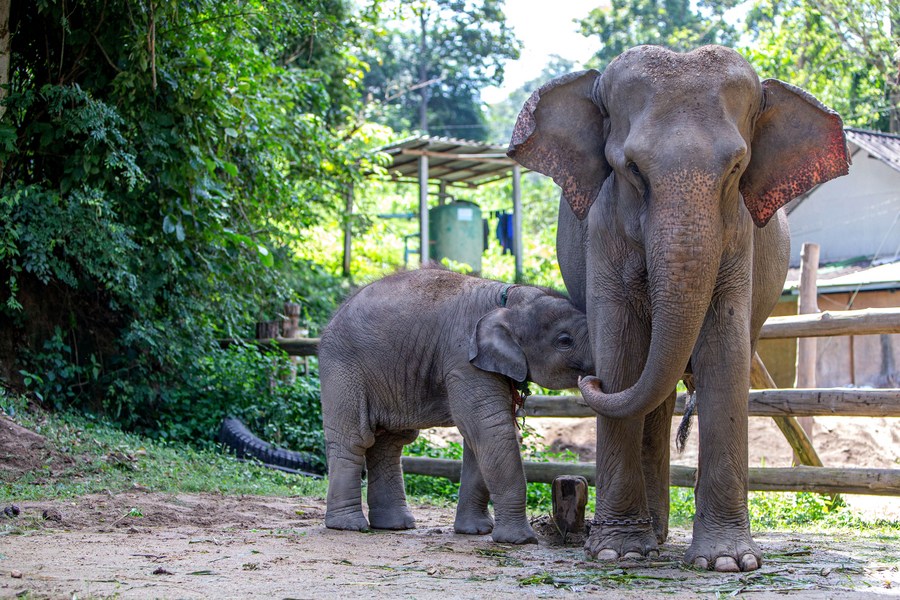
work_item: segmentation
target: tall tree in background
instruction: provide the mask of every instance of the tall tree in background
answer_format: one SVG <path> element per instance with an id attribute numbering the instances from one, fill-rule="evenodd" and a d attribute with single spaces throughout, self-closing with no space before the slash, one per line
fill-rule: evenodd
<path id="1" fill-rule="evenodd" d="M 595 9 L 581 23 L 584 36 L 598 35 L 604 43 L 592 65 L 602 69 L 623 50 L 638 44 L 658 44 L 681 52 L 704 44 L 715 43 L 734 47 L 750 60 L 762 76 L 778 78 L 802 86 L 839 111 L 846 124 L 900 133 L 900 3 L 890 0 L 704 0 L 694 4 L 687 0 L 612 0 L 612 7 Z M 726 11 L 742 4 L 749 9 L 744 23 L 736 25 L 726 19 Z"/>
<path id="2" fill-rule="evenodd" d="M 701 0 L 696 3 L 686 0 L 612 0 L 611 6 L 594 9 L 581 23 L 581 31 L 586 37 L 598 36 L 603 44 L 593 59 L 592 66 L 602 69 L 614 58 L 630 47 L 643 44 L 659 45 L 678 51 L 686 51 L 705 44 L 733 45 L 737 37 L 734 27 L 724 19 L 725 12 L 742 2 L 742 0 Z"/>
<path id="3" fill-rule="evenodd" d="M 359 112 L 361 65 L 352 52 L 362 27 L 348 0 L 104 0 L 13 1 L 10 15 L 11 69 L 0 127 L 0 165 L 4 165 L 0 195 L 0 377 L 17 377 L 23 356 L 30 356 L 32 373 L 53 374 L 57 403 L 96 402 L 145 426 L 176 401 L 178 386 L 218 337 L 241 335 L 274 303 L 297 298 L 285 281 L 293 272 L 291 245 L 298 243 L 298 230 L 342 202 L 342 184 L 358 175 L 358 154 L 348 147 L 348 116 Z"/>
<path id="4" fill-rule="evenodd" d="M 783 79 L 809 89 L 823 101 L 840 112 L 846 124 L 900 133 L 900 4 L 895 0 L 759 0 L 748 14 L 747 23 L 752 42 L 742 51 L 764 76 Z"/>
<path id="5" fill-rule="evenodd" d="M 375 52 L 367 58 L 370 65 L 364 84 L 374 103 L 373 118 L 399 131 L 417 129 L 432 135 L 460 137 L 485 140 L 487 132 L 481 108 L 480 89 L 489 85 L 499 85 L 503 79 L 503 63 L 519 56 L 519 42 L 506 24 L 502 0 L 418 0 L 399 4 L 394 8 L 395 24 L 378 32 L 373 44 Z"/>

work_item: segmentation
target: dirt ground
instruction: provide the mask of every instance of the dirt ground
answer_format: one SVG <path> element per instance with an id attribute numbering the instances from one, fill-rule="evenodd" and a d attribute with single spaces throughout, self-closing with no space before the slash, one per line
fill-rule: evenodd
<path id="1" fill-rule="evenodd" d="M 755 599 L 789 596 L 816 598 L 879 598 L 900 594 L 900 573 L 895 542 L 872 535 L 837 536 L 801 533 L 756 533 L 764 554 L 764 568 L 749 574 L 720 574 L 694 571 L 680 562 L 689 541 L 689 530 L 675 529 L 657 559 L 611 564 L 585 560 L 580 538 L 571 536 L 564 546 L 544 516 L 534 518 L 542 543 L 521 547 L 493 544 L 488 536 L 464 536 L 453 534 L 453 507 L 414 506 L 419 528 L 410 531 L 362 533 L 333 531 L 323 527 L 324 500 L 305 498 L 229 497 L 207 494 L 163 494 L 138 489 L 122 493 L 83 496 L 69 501 L 17 502 L 20 512 L 0 534 L 0 597 L 53 598 L 333 598 L 339 593 L 356 597 L 424 598 L 582 597 L 587 596 L 691 598 L 745 594 Z M 20 430 L 0 416 L 0 444 L 15 445 L 14 461 L 8 448 L 0 448 L 0 477 L 59 458 L 40 436 Z M 557 428 L 571 426 L 556 420 L 543 427 L 545 438 L 552 442 Z M 879 448 L 880 455 L 898 451 L 890 426 L 888 448 Z"/>

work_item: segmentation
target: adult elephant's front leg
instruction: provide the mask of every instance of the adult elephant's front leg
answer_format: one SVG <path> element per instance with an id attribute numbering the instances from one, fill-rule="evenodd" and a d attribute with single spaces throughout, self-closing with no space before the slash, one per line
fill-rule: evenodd
<path id="1" fill-rule="evenodd" d="M 585 547 L 586 554 L 605 560 L 648 555 L 657 552 L 657 537 L 648 507 L 642 452 L 644 418 L 623 420 L 597 417 L 596 513 Z M 627 388 L 637 380 L 644 366 L 649 340 L 649 333 L 646 322 L 631 308 L 598 299 L 593 302 L 593 310 L 602 310 L 600 325 L 592 331 L 595 361 L 604 389 L 614 391 Z M 610 289 L 607 284 L 597 289 Z"/>
<path id="2" fill-rule="evenodd" d="M 402 448 L 416 439 L 418 435 L 418 430 L 383 433 L 376 435 L 374 445 L 365 453 L 368 473 L 368 485 L 367 500 L 369 511 L 369 521 L 372 528 L 394 530 L 411 529 L 415 527 L 415 520 L 407 505 L 401 463 Z"/>
<path id="3" fill-rule="evenodd" d="M 692 543 L 686 554 L 685 560 L 698 566 L 719 571 L 748 571 L 757 569 L 762 563 L 760 550 L 751 536 L 747 503 L 748 481 L 747 428 L 750 350 L 748 297 L 722 297 L 712 305 L 692 359 L 697 395 L 700 434 L 699 475 L 695 490 L 696 510 Z"/>
<path id="4" fill-rule="evenodd" d="M 642 465 L 649 511 L 658 544 L 667 540 L 670 502 L 669 494 L 670 480 L 669 476 L 670 466 L 670 434 L 676 396 L 674 389 L 665 402 L 645 418 L 643 432 Z"/>

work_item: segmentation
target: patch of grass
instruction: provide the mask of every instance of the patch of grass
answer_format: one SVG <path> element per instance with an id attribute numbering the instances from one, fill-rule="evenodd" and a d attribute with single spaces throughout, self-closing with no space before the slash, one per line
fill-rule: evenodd
<path id="1" fill-rule="evenodd" d="M 454 504 L 459 500 L 459 484 L 440 477 L 406 474 L 404 477 L 407 494 L 418 502 L 441 505 Z M 549 462 L 572 463 L 578 462 L 578 456 L 570 450 L 559 452 L 547 450 L 542 436 L 526 423 L 522 429 L 522 440 L 521 449 L 523 460 L 537 462 Z M 463 453 L 463 445 L 452 441 L 443 446 L 435 444 L 420 436 L 416 441 L 404 448 L 404 455 L 461 460 Z M 552 508 L 550 484 L 540 483 L 528 483 L 526 501 L 527 509 L 533 513 L 548 513 Z M 591 514 L 594 509 L 594 496 L 590 493 L 586 513 Z"/>
<path id="2" fill-rule="evenodd" d="M 69 412 L 53 413 L 33 413 L 20 405 L 12 410 L 22 425 L 44 436 L 56 450 L 75 459 L 69 467 L 54 466 L 52 475 L 48 466 L 26 473 L 15 480 L 0 482 L 0 503 L 27 500 L 66 498 L 91 493 L 139 488 L 162 492 L 212 492 L 230 495 L 251 494 L 260 495 L 325 497 L 326 482 L 266 468 L 211 449 L 203 450 L 182 443 L 161 441 L 126 433 L 104 421 Z"/>
<path id="3" fill-rule="evenodd" d="M 854 513 L 839 498 L 836 502 L 829 496 L 807 492 L 750 492 L 748 500 L 752 531 L 780 530 L 802 530 L 807 531 L 845 529 L 861 532 L 879 533 L 892 541 L 900 538 L 900 521 L 883 519 L 867 520 Z M 670 525 L 688 527 L 692 525 L 695 509 L 693 489 L 672 487 L 670 491 Z"/>

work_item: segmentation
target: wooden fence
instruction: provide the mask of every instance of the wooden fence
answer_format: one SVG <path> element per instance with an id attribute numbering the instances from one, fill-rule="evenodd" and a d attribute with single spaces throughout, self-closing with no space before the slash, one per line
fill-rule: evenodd
<path id="1" fill-rule="evenodd" d="M 777 389 L 756 355 L 750 379 L 753 388 L 748 395 L 749 416 L 774 418 L 804 466 L 777 468 L 750 468 L 748 489 L 764 491 L 807 491 L 832 494 L 846 493 L 900 496 L 900 469 L 829 468 L 821 465 L 809 439 L 796 422 L 798 416 L 900 417 L 900 389 L 855 389 L 839 388 Z M 762 328 L 761 339 L 900 333 L 900 308 L 824 312 L 813 314 L 770 318 Z M 526 403 L 526 415 L 534 417 L 595 417 L 594 413 L 580 401 L 580 396 L 530 396 Z M 583 475 L 593 484 L 595 463 L 545 463 L 525 462 L 528 481 L 550 483 L 558 474 Z M 407 473 L 437 476 L 459 481 L 461 461 L 416 457 L 403 457 L 403 469 Z M 318 338 L 275 338 L 256 342 L 264 347 L 276 345 L 293 356 L 311 356 L 317 353 Z M 693 487 L 696 479 L 696 468 L 672 464 L 670 471 L 670 482 L 672 486 Z M 683 415 L 684 394 L 678 397 L 675 412 Z"/>

